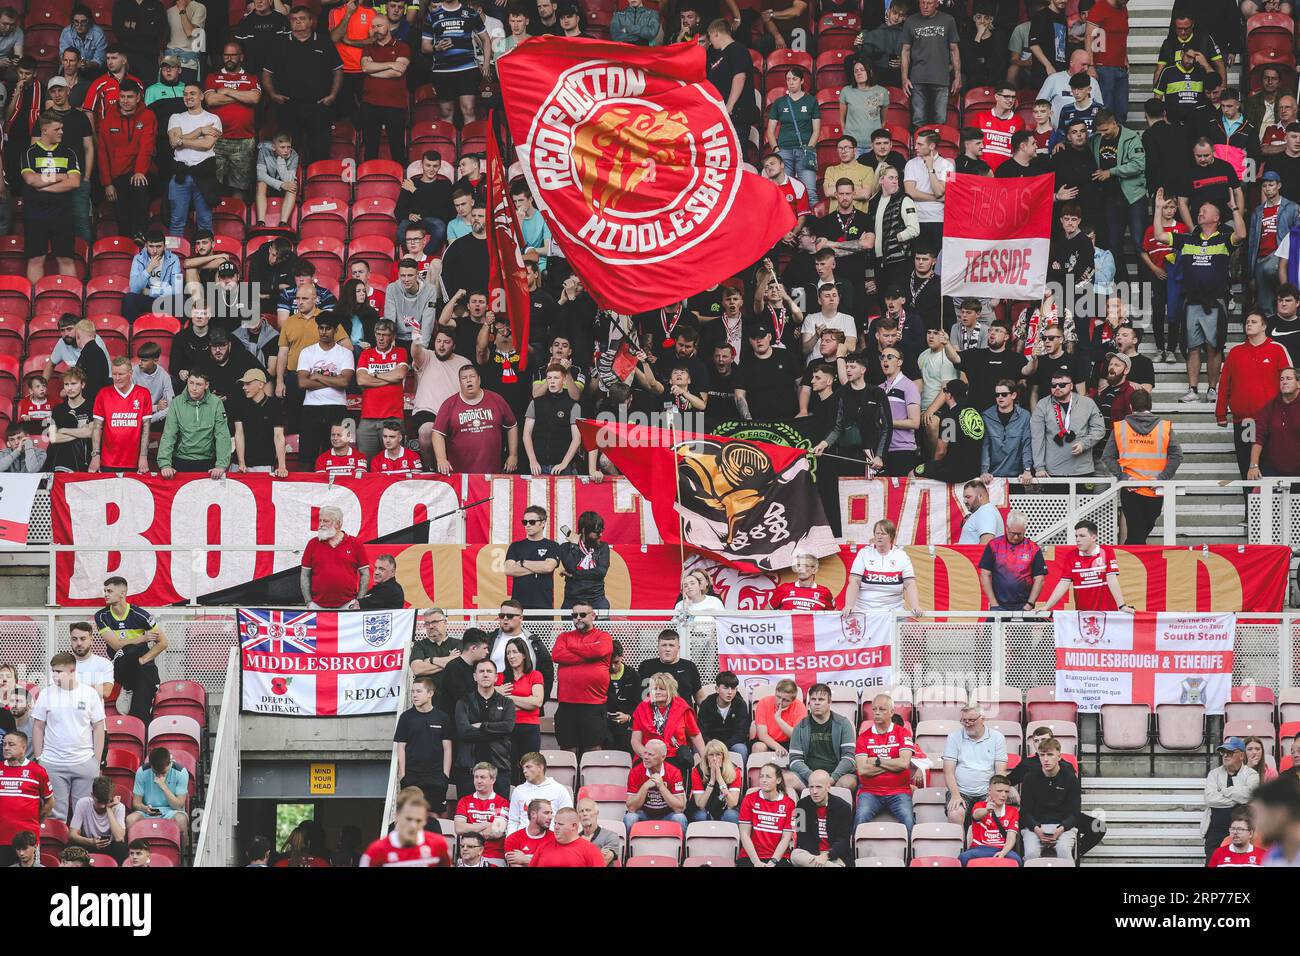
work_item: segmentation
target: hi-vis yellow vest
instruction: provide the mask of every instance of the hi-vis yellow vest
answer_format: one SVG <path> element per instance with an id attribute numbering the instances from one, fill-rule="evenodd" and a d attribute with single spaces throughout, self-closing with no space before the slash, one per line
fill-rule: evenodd
<path id="1" fill-rule="evenodd" d="M 1172 426 L 1169 420 L 1160 420 L 1149 434 L 1140 433 L 1125 421 L 1116 422 L 1113 427 L 1118 454 L 1118 462 L 1125 475 L 1132 480 L 1144 480 L 1155 481 L 1167 465 Z M 1154 488 L 1134 488 L 1135 493 L 1155 497 L 1158 493 Z"/>

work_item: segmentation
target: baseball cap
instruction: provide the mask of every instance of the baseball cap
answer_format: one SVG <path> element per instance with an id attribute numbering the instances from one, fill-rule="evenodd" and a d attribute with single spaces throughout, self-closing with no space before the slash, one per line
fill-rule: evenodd
<path id="1" fill-rule="evenodd" d="M 238 380 L 239 384 L 252 382 L 265 383 L 268 381 L 266 374 L 261 368 L 253 368 L 246 371 Z"/>
<path id="2" fill-rule="evenodd" d="M 1126 369 L 1131 371 L 1132 365 L 1131 358 L 1125 354 L 1117 352 L 1109 352 L 1106 357 L 1108 363 L 1111 359 L 1119 359 L 1125 367 Z"/>
<path id="3" fill-rule="evenodd" d="M 51 78 L 47 83 L 47 88 L 63 87 L 65 88 L 69 87 L 67 80 L 64 76 L 58 75 Z"/>
<path id="4" fill-rule="evenodd" d="M 1219 753 L 1232 752 L 1244 752 L 1245 748 L 1242 738 L 1234 736 L 1225 739 L 1217 749 Z"/>
<path id="5" fill-rule="evenodd" d="M 169 55 L 164 57 L 160 60 L 160 66 L 180 68 L 181 64 L 178 57 Z"/>
<path id="6" fill-rule="evenodd" d="M 748 333 L 748 338 L 755 339 L 773 335 L 773 330 L 771 326 L 764 323 L 760 323 L 752 326 Z"/>
<path id="7" fill-rule="evenodd" d="M 225 262 L 216 269 L 216 277 L 223 278 L 233 276 L 238 276 L 239 272 L 237 267 L 232 262 Z"/>
<path id="8" fill-rule="evenodd" d="M 1270 170 L 1265 172 L 1260 178 L 1260 181 L 1272 181 L 1281 182 L 1281 175 L 1275 171 Z"/>

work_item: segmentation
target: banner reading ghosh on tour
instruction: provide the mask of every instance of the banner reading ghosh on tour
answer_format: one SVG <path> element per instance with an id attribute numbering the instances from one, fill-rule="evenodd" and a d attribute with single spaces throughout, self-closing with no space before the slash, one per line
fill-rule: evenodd
<path id="1" fill-rule="evenodd" d="M 942 292 L 943 296 L 1032 300 L 1041 299 L 1044 292 L 1049 255 L 1054 176 L 1000 179 L 966 174 L 954 174 L 948 182 L 944 198 L 944 229 L 941 264 Z"/>
<path id="2" fill-rule="evenodd" d="M 844 617 L 838 614 L 785 614 L 768 617 L 716 618 L 716 631 L 719 669 L 733 671 L 746 689 L 790 677 L 805 691 L 814 683 L 839 684 L 861 689 L 892 685 L 894 627 L 892 614 L 878 612 Z"/>
<path id="3" fill-rule="evenodd" d="M 706 79 L 705 51 L 695 42 L 650 48 L 590 39 L 544 36 L 526 40 L 497 62 L 505 111 L 527 181 L 554 238 L 598 305 L 628 314 L 655 309 L 691 296 L 752 265 L 796 224 L 793 213 L 773 183 L 743 170 L 741 146 L 725 106 Z"/>

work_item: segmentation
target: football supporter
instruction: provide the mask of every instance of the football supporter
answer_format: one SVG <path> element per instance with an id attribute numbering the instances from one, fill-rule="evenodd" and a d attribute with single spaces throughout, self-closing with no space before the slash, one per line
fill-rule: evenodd
<path id="1" fill-rule="evenodd" d="M 686 793 L 681 769 L 666 760 L 668 751 L 662 739 L 652 739 L 640 750 L 641 762 L 632 767 L 628 778 L 626 803 L 627 811 L 624 816 L 625 825 L 629 833 L 636 823 L 646 820 L 669 820 L 678 824 L 684 832 L 688 824 L 686 813 Z"/>
<path id="2" fill-rule="evenodd" d="M 549 609 L 553 607 L 553 575 L 559 564 L 559 544 L 545 535 L 547 511 L 537 504 L 525 508 L 521 522 L 524 529 L 524 537 L 511 543 L 506 554 L 504 572 L 512 580 L 511 597 L 520 602 L 524 609 Z"/>
<path id="3" fill-rule="evenodd" d="M 121 866 L 135 868 L 150 868 L 152 850 L 147 840 L 143 838 L 138 838 L 130 841 L 128 845 L 128 860 Z M 281 861 L 280 865 L 288 865 Z"/>
<path id="4" fill-rule="evenodd" d="M 795 847 L 791 854 L 791 863 L 796 867 L 854 867 L 854 834 L 853 809 L 847 802 L 831 793 L 832 775 L 822 770 L 816 770 L 809 777 L 807 783 L 808 791 L 796 806 L 796 819 L 802 819 L 805 824 L 796 828 Z"/>
<path id="5" fill-rule="evenodd" d="M 1300 474 L 1300 417 L 1297 403 L 1300 399 L 1300 372 L 1295 368 L 1283 369 L 1279 377 L 1279 393 L 1261 409 L 1257 417 L 1255 439 L 1250 451 L 1251 458 L 1247 478 L 1253 480 L 1268 476 Z"/>
<path id="6" fill-rule="evenodd" d="M 638 669 L 644 688 L 648 686 L 649 680 L 654 675 L 660 673 L 670 674 L 676 682 L 677 691 L 684 699 L 688 706 L 694 709 L 697 695 L 702 685 L 698 668 L 693 661 L 681 657 L 681 638 L 677 631 L 670 628 L 661 631 L 657 640 L 657 657 L 642 662 Z"/>
<path id="7" fill-rule="evenodd" d="M 1255 830 L 1250 810 L 1246 807 L 1241 807 L 1234 812 L 1228 833 L 1230 843 L 1215 850 L 1207 863 L 1207 867 L 1251 867 L 1263 865 L 1264 852 L 1253 844 L 1253 839 Z"/>
<path id="8" fill-rule="evenodd" d="M 1205 786 L 1205 809 L 1201 824 L 1201 832 L 1204 838 L 1205 857 L 1208 862 L 1229 832 L 1234 810 L 1250 801 L 1253 793 L 1260 785 L 1259 775 L 1245 764 L 1245 745 L 1239 736 L 1225 738 L 1217 750 L 1222 763 L 1207 775 Z"/>
<path id="9" fill-rule="evenodd" d="M 39 473 L 45 471 L 44 465 L 47 457 L 45 450 L 36 447 L 30 435 L 22 428 L 16 425 L 9 428 L 5 436 L 5 448 L 0 453 L 0 473 Z"/>
<path id="10" fill-rule="evenodd" d="M 1261 843 L 1272 846 L 1264 858 L 1264 866 L 1300 866 L 1300 786 L 1294 776 L 1287 774 L 1272 782 L 1264 785 L 1255 793 L 1252 803 Z"/>
<path id="11" fill-rule="evenodd" d="M 1051 399 L 1037 401 L 1031 416 L 1030 425 L 1035 476 L 1039 478 L 1058 477 L 1084 477 L 1094 475 L 1093 447 L 1105 439 L 1105 422 L 1095 402 L 1087 396 L 1075 393 L 1075 380 L 1070 372 L 1057 372 L 1050 376 Z M 1043 333 L 1043 340 L 1060 334 L 1054 330 Z"/>
<path id="12" fill-rule="evenodd" d="M 4 848 L 16 862 L 8 864 L 9 868 L 38 868 L 43 867 L 40 857 L 37 837 L 35 831 L 23 830 L 18 832 L 8 846 Z"/>
<path id="13" fill-rule="evenodd" d="M 483 868 L 493 865 L 484 858 L 485 841 L 480 833 L 467 833 L 459 837 L 459 854 L 455 866 L 459 868 Z"/>
<path id="14" fill-rule="evenodd" d="M 975 803 L 971 813 L 970 840 L 968 849 L 959 855 L 963 867 L 967 866 L 971 860 L 985 858 L 1009 858 L 1020 864 L 1021 858 L 1015 849 L 1019 832 L 1019 810 L 1007 803 L 1011 788 L 1009 780 L 1003 775 L 994 775 L 989 781 L 987 798 Z"/>
<path id="15" fill-rule="evenodd" d="M 497 668 L 491 660 L 485 657 L 473 663 L 473 688 L 457 699 L 455 706 L 456 737 L 455 782 L 458 793 L 470 791 L 472 768 L 480 762 L 488 761 L 498 768 L 498 779 L 495 785 L 499 793 L 508 788 L 511 769 L 511 739 L 516 717 L 514 703 L 496 690 Z M 467 631 L 462 661 L 469 657 L 476 657 L 480 646 L 486 651 L 486 637 L 482 638 L 482 644 L 474 643 L 475 652 L 471 655 L 471 641 Z"/>
<path id="16" fill-rule="evenodd" d="M 103 590 L 106 605 L 95 613 L 94 625 L 110 651 L 114 653 L 114 675 L 121 689 L 116 702 L 117 712 L 135 717 L 148 725 L 152 712 L 153 699 L 160 680 L 156 658 L 167 649 L 167 640 L 159 621 L 148 611 L 125 600 L 129 588 L 127 580 L 120 576 L 112 576 L 104 580 Z"/>
<path id="17" fill-rule="evenodd" d="M 847 617 L 857 612 L 906 609 L 913 617 L 922 617 L 913 566 L 905 551 L 895 545 L 897 529 L 893 522 L 883 518 L 873 525 L 873 544 L 858 551 L 850 570 L 848 583 L 844 595 L 843 615 Z"/>
<path id="18" fill-rule="evenodd" d="M 581 459 L 582 440 L 577 427 L 577 421 L 581 416 L 580 408 L 565 389 L 569 371 L 561 365 L 554 364 L 547 367 L 545 374 L 545 391 L 540 395 L 533 398 L 526 409 L 523 436 L 523 446 L 529 461 L 531 474 L 535 476 L 543 474 L 559 475 L 577 473 Z"/>
<path id="19" fill-rule="evenodd" d="M 390 321 L 382 319 L 374 324 L 374 345 L 362 351 L 356 363 L 356 384 L 362 389 L 361 418 L 356 437 L 359 450 L 368 458 L 374 457 L 380 449 L 382 432 L 385 422 L 394 419 L 400 420 L 404 417 L 403 388 L 409 369 L 409 361 L 406 349 L 395 343 L 395 325 Z"/>
<path id="20" fill-rule="evenodd" d="M 413 647 L 413 658 L 419 654 L 448 658 L 443 664 L 440 674 L 442 678 L 438 688 L 444 708 L 450 713 L 454 713 L 456 703 L 475 687 L 474 669 L 477 662 L 487 657 L 491 642 L 484 631 L 475 627 L 466 628 L 461 638 L 442 641 L 436 639 L 438 630 L 445 636 L 446 623 L 445 612 L 435 608 L 431 613 L 433 622 L 426 615 L 426 629 L 435 639 L 415 642 L 424 645 L 417 650 Z M 509 780 L 505 779 L 499 791 L 508 794 Z M 463 777 L 468 784 L 469 776 L 467 772 Z M 442 616 L 442 621 L 436 620 L 440 612 Z"/>
<path id="21" fill-rule="evenodd" d="M 132 383 L 132 363 L 128 357 L 120 356 L 113 359 L 110 370 L 112 387 L 99 390 L 93 407 L 94 430 L 92 437 L 92 452 L 89 471 L 124 471 L 134 469 L 141 474 L 148 474 L 148 422 L 152 414 L 152 401 L 148 390 Z"/>
<path id="22" fill-rule="evenodd" d="M 399 795 L 394 828 L 388 835 L 370 844 L 360 858 L 358 867 L 452 867 L 451 852 L 444 837 L 439 833 L 426 830 L 430 807 L 417 788 L 413 793 L 404 792 Z"/>
<path id="23" fill-rule="evenodd" d="M 1061 759 L 1061 743 L 1049 735 L 1038 740 L 1036 747 L 1038 768 L 1026 770 L 1020 784 L 1020 822 L 1024 860 L 1035 859 L 1051 850 L 1061 859 L 1072 859 L 1081 815 L 1081 786 L 1074 768 Z"/>
<path id="24" fill-rule="evenodd" d="M 179 473 L 206 473 L 214 480 L 222 478 L 230 464 L 232 445 L 227 415 L 223 402 L 209 390 L 208 371 L 200 368 L 191 370 L 186 380 L 184 392 L 169 404 L 157 456 L 160 475 L 169 480 Z"/>
<path id="25" fill-rule="evenodd" d="M 570 789 L 546 774 L 547 762 L 541 753 L 535 751 L 522 754 L 518 764 L 522 770 L 522 783 L 512 788 L 507 827 L 507 833 L 512 833 L 526 825 L 527 806 L 535 799 L 545 799 L 551 804 L 553 811 L 574 807 Z M 516 706 L 516 722 L 520 711 Z"/>
<path id="26" fill-rule="evenodd" d="M 354 609 L 358 607 L 358 596 L 368 590 L 370 571 L 364 548 L 358 539 L 342 530 L 343 515 L 339 507 L 325 506 L 319 510 L 317 535 L 309 541 L 303 552 L 300 576 L 300 587 L 304 602 L 314 608 L 331 608 Z"/>
<path id="27" fill-rule="evenodd" d="M 119 794 L 114 792 L 112 780 L 101 775 L 92 782 L 90 795 L 82 798 L 76 804 L 69 827 L 69 842 L 89 851 L 110 855 L 120 866 L 127 857 L 126 832 L 126 809 Z M 0 769 L 0 782 L 3 782 L 3 771 Z M 0 832 L 0 841 L 4 838 Z"/>
<path id="28" fill-rule="evenodd" d="M 982 134 L 983 150 L 980 158 L 993 170 L 1011 157 L 1011 137 L 1017 132 L 1025 128 L 1025 123 L 1016 111 L 1017 93 L 1014 86 L 1006 83 L 996 86 L 994 106 L 989 110 L 976 114 L 970 123 Z"/>
<path id="29" fill-rule="evenodd" d="M 1119 568 L 1113 548 L 1099 544 L 1097 525 L 1086 518 L 1075 525 L 1076 551 L 1072 554 L 1066 553 L 1061 565 L 1061 577 L 1043 608 L 1051 610 L 1073 585 L 1074 608 L 1079 611 L 1135 611 L 1132 605 L 1124 603 L 1119 578 Z"/>
<path id="30" fill-rule="evenodd" d="M 425 675 L 413 679 L 410 692 L 412 707 L 401 714 L 398 720 L 394 736 L 399 788 L 417 787 L 433 811 L 440 814 L 445 807 L 453 756 L 452 731 L 448 715 L 435 705 L 436 688 L 432 676 Z"/>
<path id="31" fill-rule="evenodd" d="M 437 470 L 447 476 L 454 472 L 475 474 L 513 473 L 518 466 L 518 435 L 516 419 L 508 404 L 499 394 L 482 390 L 479 372 L 470 365 L 458 370 L 459 392 L 446 400 L 439 409 L 433 427 L 432 443 Z M 501 449 L 504 440 L 508 449 L 503 463 Z"/>
<path id="32" fill-rule="evenodd" d="M 1256 415 L 1276 396 L 1275 384 L 1282 369 L 1291 365 L 1291 357 L 1285 347 L 1268 336 L 1266 319 L 1260 310 L 1247 310 L 1244 320 L 1245 341 L 1234 346 L 1228 351 L 1222 370 L 1216 405 L 1216 419 L 1220 427 L 1226 427 L 1229 411 L 1233 420 L 1233 442 L 1241 477 L 1245 479 L 1249 466 L 1252 441 L 1247 440 L 1248 431 L 1253 432 Z"/>
<path id="33" fill-rule="evenodd" d="M 1010 511 L 1006 517 L 1004 534 L 995 537 L 986 544 L 978 565 L 981 586 L 992 610 L 1014 611 L 1033 610 L 1046 580 L 1047 567 L 1040 547 L 1027 536 L 1028 518 L 1020 511 Z"/>
<path id="34" fill-rule="evenodd" d="M 88 622 L 78 622 L 70 625 L 70 650 L 74 657 L 78 680 L 96 689 L 104 699 L 111 695 L 114 679 L 112 662 L 105 657 L 92 652 L 94 630 Z"/>
<path id="35" fill-rule="evenodd" d="M 92 782 L 98 774 L 105 743 L 105 715 L 99 689 L 77 681 L 75 656 L 62 651 L 50 658 L 51 682 L 37 698 L 32 710 L 32 758 L 44 768 L 49 777 L 54 799 L 53 813 L 60 821 L 68 821 L 78 800 L 89 794 Z"/>
<path id="36" fill-rule="evenodd" d="M 382 422 L 380 434 L 382 448 L 370 461 L 369 469 L 372 474 L 380 474 L 401 477 L 409 477 L 423 472 L 423 465 L 419 454 L 404 445 L 404 432 L 401 418 L 391 418 Z"/>
<path id="37" fill-rule="evenodd" d="M 30 372 L 25 379 L 26 395 L 19 401 L 17 421 L 24 426 L 43 426 L 52 415 L 52 404 L 49 398 L 48 383 L 40 372 Z"/>
<path id="38" fill-rule="evenodd" d="M 536 679 L 545 683 L 545 696 L 549 698 L 554 679 L 554 665 L 549 651 L 537 636 L 524 629 L 523 607 L 511 597 L 502 601 L 497 616 L 499 626 L 488 635 L 491 641 L 490 656 L 499 672 L 510 678 L 507 649 L 512 640 L 519 639 L 524 642 L 523 648 L 541 676 Z M 524 751 L 517 751 L 518 755 L 538 747 L 530 746 Z"/>
<path id="39" fill-rule="evenodd" d="M 760 768 L 758 789 L 747 793 L 740 803 L 739 818 L 740 851 L 737 866 L 758 867 L 790 866 L 789 851 L 794 841 L 794 821 L 795 801 L 785 793 L 781 766 L 775 763 L 769 763 Z"/>
<path id="40" fill-rule="evenodd" d="M 835 598 L 827 587 L 817 583 L 816 576 L 820 568 L 820 560 L 810 553 L 801 553 L 793 556 L 791 569 L 795 576 L 795 581 L 781 583 L 769 593 L 769 606 L 776 610 L 807 611 L 829 610 L 835 608 Z"/>
<path id="41" fill-rule="evenodd" d="M 347 413 L 346 390 L 354 383 L 355 363 L 350 344 L 339 344 L 337 336 L 338 325 L 332 312 L 319 313 L 315 319 L 318 342 L 302 349 L 298 357 L 296 374 L 298 387 L 305 394 L 302 401 L 299 449 L 300 460 L 313 461 L 329 447 L 331 427 L 343 420 Z M 366 467 L 366 457 L 359 456 L 358 460 Z"/>
<path id="42" fill-rule="evenodd" d="M 877 694 L 871 702 L 871 723 L 858 735 L 854 760 L 858 776 L 857 799 L 854 825 L 873 821 L 883 809 L 906 826 L 910 835 L 914 820 L 910 781 L 911 760 L 917 751 L 910 731 L 906 725 L 893 723 L 893 699 L 887 694 Z"/>
<path id="43" fill-rule="evenodd" d="M 447 613 L 441 608 L 435 607 L 423 610 L 425 635 L 414 640 L 408 658 L 411 671 L 414 676 L 430 675 L 435 679 L 435 692 L 441 692 L 444 668 L 449 661 L 460 656 L 462 644 L 460 640 L 447 637 Z M 448 709 L 453 705 L 447 704 Z"/>
<path id="44" fill-rule="evenodd" d="M 582 827 L 579 812 L 570 806 L 556 811 L 553 818 L 554 840 L 538 847 L 529 863 L 530 867 L 583 867 L 602 868 L 607 865 L 606 857 L 592 842 L 582 836 Z"/>
<path id="45" fill-rule="evenodd" d="M 149 752 L 147 762 L 136 771 L 132 795 L 132 812 L 125 818 L 128 832 L 136 823 L 146 819 L 169 819 L 178 825 L 182 848 L 189 839 L 188 815 L 185 811 L 189 792 L 190 778 L 188 771 L 174 762 L 168 748 L 156 747 Z"/>
<path id="46" fill-rule="evenodd" d="M 642 757 L 647 744 L 655 740 L 663 740 L 670 760 L 681 773 L 688 773 L 693 765 L 693 753 L 703 755 L 705 743 L 700 733 L 694 712 L 683 697 L 678 696 L 678 683 L 670 672 L 654 673 L 649 679 L 647 697 L 636 708 L 632 720 L 631 746 L 634 753 Z"/>
<path id="47" fill-rule="evenodd" d="M 59 853 L 58 864 L 61 868 L 76 867 L 91 867 L 90 853 L 84 847 L 76 846 L 66 846 Z"/>
<path id="48" fill-rule="evenodd" d="M 748 704 L 739 691 L 739 678 L 731 671 L 720 671 L 715 679 L 715 691 L 699 704 L 697 718 L 702 735 L 710 744 L 717 741 L 738 758 L 740 765 L 745 766 L 749 753 L 749 734 L 752 721 Z"/>
<path id="49" fill-rule="evenodd" d="M 361 477 L 368 472 L 368 461 L 363 453 L 352 445 L 352 423 L 350 419 L 330 426 L 328 449 L 316 458 L 315 472 L 319 474 L 325 474 L 331 477 Z"/>
<path id="50" fill-rule="evenodd" d="M 807 715 L 794 725 L 789 742 L 790 771 L 796 778 L 793 790 L 797 793 L 807 786 L 812 773 L 819 771 L 829 773 L 834 784 L 851 789 L 858 783 L 854 771 L 854 730 L 851 720 L 831 710 L 832 692 L 828 685 L 820 683 L 810 686 L 807 697 Z"/>
<path id="51" fill-rule="evenodd" d="M 619 835 L 607 828 L 600 826 L 599 817 L 599 805 L 592 798 L 581 798 L 576 805 L 581 826 L 580 835 L 594 845 L 601 854 L 604 865 L 611 866 L 621 855 L 621 841 Z"/>
<path id="52" fill-rule="evenodd" d="M 275 397 L 266 372 L 260 369 L 249 369 L 238 379 L 245 401 L 233 403 L 235 465 L 231 468 L 243 473 L 266 472 L 280 478 L 288 477 L 283 401 Z"/>
<path id="53" fill-rule="evenodd" d="M 999 510 L 990 503 L 988 486 L 982 480 L 970 480 L 963 486 L 963 498 L 968 514 L 963 524 L 959 544 L 980 544 L 987 545 L 996 536 L 1004 533 L 1004 522 Z"/>
<path id="54" fill-rule="evenodd" d="M 573 628 L 557 635 L 551 655 L 555 666 L 556 694 L 558 705 L 555 715 L 555 732 L 559 746 L 580 755 L 585 751 L 602 749 L 606 736 L 607 700 L 610 688 L 613 641 L 608 632 L 594 627 L 596 613 L 588 602 L 577 602 L 571 610 Z"/>
<path id="55" fill-rule="evenodd" d="M 755 700 L 753 707 L 753 723 L 751 731 L 751 745 L 753 753 L 772 752 L 782 759 L 789 756 L 788 744 L 795 725 L 807 716 L 807 710 L 800 697 L 799 689 L 793 680 L 786 678 L 777 682 L 773 693 Z M 786 788 L 791 788 L 798 779 L 789 773 L 785 782 Z"/>
<path id="56" fill-rule="evenodd" d="M 588 510 L 579 515 L 576 527 L 559 547 L 560 572 L 565 584 L 561 608 L 570 609 L 581 603 L 587 603 L 593 610 L 610 610 L 610 605 L 605 593 L 605 579 L 610 566 L 611 547 L 602 540 L 605 525 L 600 513 Z"/>
<path id="57" fill-rule="evenodd" d="M 216 178 L 238 194 L 246 196 L 252 184 L 255 159 L 256 127 L 255 113 L 262 96 L 261 86 L 256 77 L 244 69 L 244 50 L 240 43 L 232 41 L 225 44 L 222 53 L 222 70 L 210 74 L 204 82 L 203 104 L 222 121 L 223 137 L 215 146 Z"/>
<path id="58" fill-rule="evenodd" d="M 12 846 L 19 833 L 24 832 L 40 833 L 42 821 L 49 816 L 55 805 L 54 791 L 46 769 L 26 758 L 27 734 L 17 730 L 10 730 L 4 736 L 2 745 L 3 762 L 0 766 L 0 867 L 11 867 L 18 861 Z"/>
<path id="59" fill-rule="evenodd" d="M 472 768 L 473 792 L 460 797 L 455 810 L 455 831 L 463 846 L 465 835 L 476 835 L 482 842 L 482 856 L 486 864 L 492 866 L 505 866 L 504 841 L 506 836 L 510 804 L 509 799 L 493 790 L 498 774 L 497 768 L 489 762 L 480 762 Z"/>
<path id="60" fill-rule="evenodd" d="M 528 867 L 534 856 L 541 847 L 555 841 L 555 835 L 551 828 L 553 810 L 549 801 L 541 798 L 532 801 L 527 808 L 527 824 L 506 837 L 504 843 L 504 857 L 507 867 Z"/>
<path id="61" fill-rule="evenodd" d="M 706 746 L 703 761 L 691 771 L 689 815 L 693 822 L 719 821 L 737 823 L 739 818 L 737 808 L 741 794 L 744 777 L 744 762 L 734 763 L 732 754 L 722 740 L 712 739 Z"/>
<path id="62" fill-rule="evenodd" d="M 633 716 L 642 699 L 642 685 L 637 671 L 625 662 L 625 652 L 621 642 L 613 640 L 610 663 L 610 682 L 606 705 L 608 720 L 606 724 L 606 741 L 608 749 L 613 749 L 632 754 L 631 739 L 631 726 Z"/>
<path id="63" fill-rule="evenodd" d="M 968 827 L 971 819 L 971 811 L 975 804 L 988 798 L 988 789 L 991 778 L 1006 773 L 1007 753 L 1005 737 L 1000 731 L 986 727 L 982 710 L 977 707 L 964 707 L 961 712 L 960 727 L 948 735 L 942 756 L 944 781 L 947 788 L 946 802 L 949 821 Z"/>
<path id="64" fill-rule="evenodd" d="M 133 238 L 144 234 L 149 221 L 149 172 L 157 141 L 157 121 L 154 113 L 142 105 L 143 89 L 135 80 L 128 78 L 122 82 L 117 102 L 105 107 L 105 114 L 98 122 L 94 167 L 106 200 L 114 205 L 120 233 Z"/>

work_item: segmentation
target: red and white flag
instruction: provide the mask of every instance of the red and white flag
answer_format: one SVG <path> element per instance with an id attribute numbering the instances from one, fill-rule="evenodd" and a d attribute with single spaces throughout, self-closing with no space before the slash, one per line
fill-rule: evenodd
<path id="1" fill-rule="evenodd" d="M 950 178 L 945 194 L 944 229 L 941 263 L 942 291 L 943 296 L 1035 300 L 1043 296 L 1049 259 L 1054 176 L 1001 179 L 957 173 Z"/>
<path id="2" fill-rule="evenodd" d="M 0 477 L 0 550 L 25 548 L 27 544 L 29 522 L 35 495 L 46 476 L 42 474 L 7 474 Z"/>
<path id="3" fill-rule="evenodd" d="M 413 635 L 416 613 L 414 609 L 363 611 L 310 611 L 241 608 L 237 610 L 242 674 L 242 712 L 258 714 L 303 717 L 395 713 L 401 700 L 405 651 Z"/>
<path id="4" fill-rule="evenodd" d="M 1231 689 L 1234 660 L 1235 616 L 1229 613 L 1215 614 L 1088 612 L 1058 611 L 1053 614 L 1056 648 L 1056 699 L 1076 701 L 1081 712 L 1096 712 L 1107 703 L 1141 703 L 1153 706 L 1169 703 L 1203 704 L 1208 714 L 1222 714 Z"/>
<path id="5" fill-rule="evenodd" d="M 838 684 L 863 689 L 893 686 L 894 615 L 886 612 L 855 613 L 846 619 L 837 613 L 778 615 L 759 617 L 718 617 L 715 626 L 718 648 L 719 669 L 735 672 L 743 687 L 751 688 L 790 677 L 805 691 L 814 683 Z"/>
<path id="6" fill-rule="evenodd" d="M 507 314 L 515 346 L 519 353 L 519 369 L 527 369 L 531 303 L 526 269 L 522 255 L 524 243 L 515 208 L 510 196 L 505 170 L 499 151 L 494 125 L 490 120 L 486 154 L 487 206 L 491 216 L 486 235 L 489 264 L 489 308 L 495 312 Z"/>
<path id="7" fill-rule="evenodd" d="M 704 49 L 694 42 L 649 48 L 592 39 L 545 36 L 524 41 L 498 62 L 502 98 L 525 176 L 556 241 L 598 306 L 627 314 L 648 311 L 683 300 L 751 266 L 795 226 L 795 217 L 773 183 L 742 169 L 742 148 L 725 106 L 707 80 Z"/>

